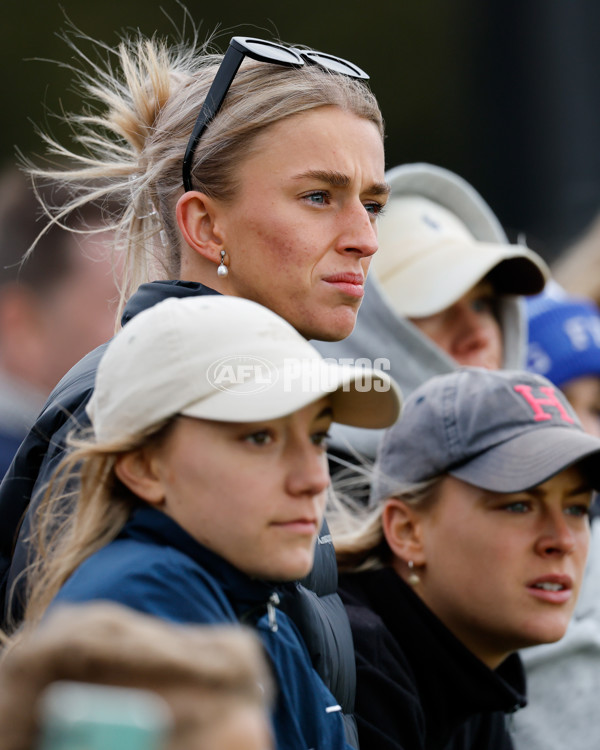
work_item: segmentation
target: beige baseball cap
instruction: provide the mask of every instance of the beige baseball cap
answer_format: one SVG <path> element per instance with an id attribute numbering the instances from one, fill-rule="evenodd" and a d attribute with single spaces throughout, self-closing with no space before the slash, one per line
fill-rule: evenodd
<path id="1" fill-rule="evenodd" d="M 136 315 L 110 342 L 98 367 L 94 391 L 87 409 L 97 440 L 101 442 L 126 439 L 176 414 L 224 422 L 253 422 L 286 416 L 330 393 L 334 421 L 359 427 L 380 428 L 393 424 L 400 414 L 401 396 L 397 384 L 382 370 L 338 365 L 327 360 L 287 322 L 263 306 L 241 298 L 212 295 L 198 297 L 170 298 Z"/>
<path id="2" fill-rule="evenodd" d="M 549 277 L 549 269 L 540 257 L 525 246 L 477 240 L 457 215 L 432 199 L 415 194 L 394 195 L 394 184 L 392 180 L 392 194 L 379 225 L 379 249 L 372 261 L 372 270 L 382 286 L 393 309 L 402 317 L 417 318 L 434 314 L 452 305 L 487 275 L 499 294 L 528 295 L 540 292 Z"/>

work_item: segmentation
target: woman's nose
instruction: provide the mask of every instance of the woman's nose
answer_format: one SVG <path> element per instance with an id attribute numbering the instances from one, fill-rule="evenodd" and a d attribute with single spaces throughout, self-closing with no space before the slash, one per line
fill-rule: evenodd
<path id="1" fill-rule="evenodd" d="M 377 229 L 373 216 L 368 212 L 363 204 L 354 205 L 346 211 L 341 222 L 341 230 L 338 251 L 344 253 L 349 253 L 353 252 L 360 256 L 370 257 L 377 251 L 378 247 Z"/>
<path id="2" fill-rule="evenodd" d="M 320 450 L 311 442 L 304 450 L 295 450 L 288 476 L 288 488 L 292 495 L 315 496 L 323 492 L 330 485 L 330 478 L 326 454 Z"/>
<path id="3" fill-rule="evenodd" d="M 545 519 L 543 527 L 540 531 L 539 537 L 536 543 L 536 551 L 543 556 L 553 555 L 558 556 L 569 554 L 574 551 L 576 544 L 575 537 L 564 514 L 560 511 L 550 515 Z"/>

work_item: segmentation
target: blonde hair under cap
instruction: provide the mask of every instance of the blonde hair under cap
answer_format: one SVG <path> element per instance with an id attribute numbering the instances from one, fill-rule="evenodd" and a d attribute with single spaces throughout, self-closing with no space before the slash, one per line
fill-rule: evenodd
<path id="1" fill-rule="evenodd" d="M 267 308 L 246 299 L 217 295 L 185 298 L 170 298 L 138 314 L 110 342 L 97 370 L 95 388 L 87 409 L 98 443 L 120 441 L 146 430 L 176 414 L 223 422 L 250 422 L 286 416 L 331 393 L 334 420 L 354 426 L 378 428 L 390 426 L 399 416 L 401 397 L 397 385 L 385 372 L 366 368 L 344 367 L 327 362 L 291 325 Z"/>
<path id="2" fill-rule="evenodd" d="M 395 312 L 402 317 L 417 318 L 434 314 L 450 306 L 490 273 L 495 288 L 500 294 L 527 295 L 541 291 L 550 274 L 545 262 L 535 253 L 523 245 L 510 245 L 501 226 L 489 207 L 474 189 L 460 177 L 444 169 L 424 164 L 398 166 L 385 175 L 393 190 L 379 226 L 379 249 L 373 260 L 372 269 Z"/>

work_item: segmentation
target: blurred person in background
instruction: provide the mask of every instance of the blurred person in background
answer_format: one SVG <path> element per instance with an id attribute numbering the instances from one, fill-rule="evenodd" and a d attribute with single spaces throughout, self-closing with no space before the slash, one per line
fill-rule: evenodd
<path id="1" fill-rule="evenodd" d="M 0 733 L 2 750 L 37 750 L 44 728 L 39 702 L 45 689 L 59 681 L 80 682 L 79 697 L 84 698 L 89 684 L 152 691 L 166 702 L 170 719 L 164 750 L 270 750 L 274 747 L 268 714 L 274 698 L 272 679 L 260 642 L 250 629 L 184 626 L 166 622 L 113 603 L 101 602 L 85 605 L 56 608 L 42 624 L 17 643 L 7 645 L 0 661 Z M 76 716 L 76 706 L 61 706 L 65 716 Z M 95 697 L 98 722 L 103 717 L 100 701 Z"/>
<path id="2" fill-rule="evenodd" d="M 0 174 L 0 476 L 4 475 L 18 447 L 32 425 L 50 392 L 66 372 L 82 357 L 112 335 L 115 327 L 118 292 L 113 273 L 110 251 L 113 231 L 100 231 L 107 219 L 99 207 L 91 203 L 68 218 L 69 232 L 55 224 L 41 238 L 34 251 L 22 265 L 23 256 L 38 235 L 46 219 L 27 177 L 15 169 L 8 168 Z M 48 188 L 44 193 L 45 200 L 55 203 L 66 199 L 65 192 Z"/>
<path id="3" fill-rule="evenodd" d="M 379 362 L 398 381 L 405 396 L 433 376 L 453 371 L 460 365 L 515 369 L 524 369 L 526 353 L 526 325 L 521 296 L 541 292 L 548 277 L 548 267 L 537 254 L 522 245 L 511 245 L 497 218 L 478 192 L 461 177 L 443 168 L 427 164 L 406 164 L 389 170 L 385 176 L 392 190 L 379 224 L 379 249 L 373 260 L 363 305 L 353 333 L 341 342 L 314 344 L 324 355 L 338 360 L 366 358 L 372 362 Z M 338 460 L 354 463 L 374 460 L 381 433 L 350 428 L 335 425 L 330 443 L 331 467 L 339 482 L 348 475 L 339 468 Z M 349 485 L 356 477 L 350 469 Z"/>
<path id="4" fill-rule="evenodd" d="M 557 643 L 532 648 L 521 652 L 527 675 L 529 702 L 527 707 L 516 715 L 512 726 L 515 746 L 519 750 L 559 750 L 567 746 L 576 750 L 596 750 L 600 737 L 600 716 L 596 709 L 597 697 L 600 692 L 600 532 L 597 496 L 592 508 L 591 543 L 582 590 L 571 622 L 563 639 Z M 527 300 L 529 328 L 528 369 L 542 374 L 563 391 L 577 414 L 584 429 L 592 435 L 600 436 L 600 311 L 593 300 L 568 293 L 553 280 L 543 293 Z"/>
<path id="5" fill-rule="evenodd" d="M 568 294 L 554 281 L 549 283 L 543 293 L 527 299 L 526 304 L 529 334 L 527 368 L 546 377 L 564 392 L 587 432 L 600 436 L 600 310 L 593 300 Z"/>

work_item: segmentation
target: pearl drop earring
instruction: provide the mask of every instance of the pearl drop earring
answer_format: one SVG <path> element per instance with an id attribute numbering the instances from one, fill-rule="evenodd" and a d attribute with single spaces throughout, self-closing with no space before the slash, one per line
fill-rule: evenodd
<path id="1" fill-rule="evenodd" d="M 409 566 L 410 573 L 408 577 L 408 583 L 413 587 L 420 583 L 420 578 L 418 574 L 414 570 L 414 563 L 411 559 L 408 563 L 408 568 Z"/>
<path id="2" fill-rule="evenodd" d="M 229 273 L 228 268 L 225 264 L 224 260 L 225 256 L 225 250 L 221 250 L 220 253 L 221 258 L 220 263 L 217 269 L 217 273 L 218 277 L 223 278 L 227 277 Z"/>

